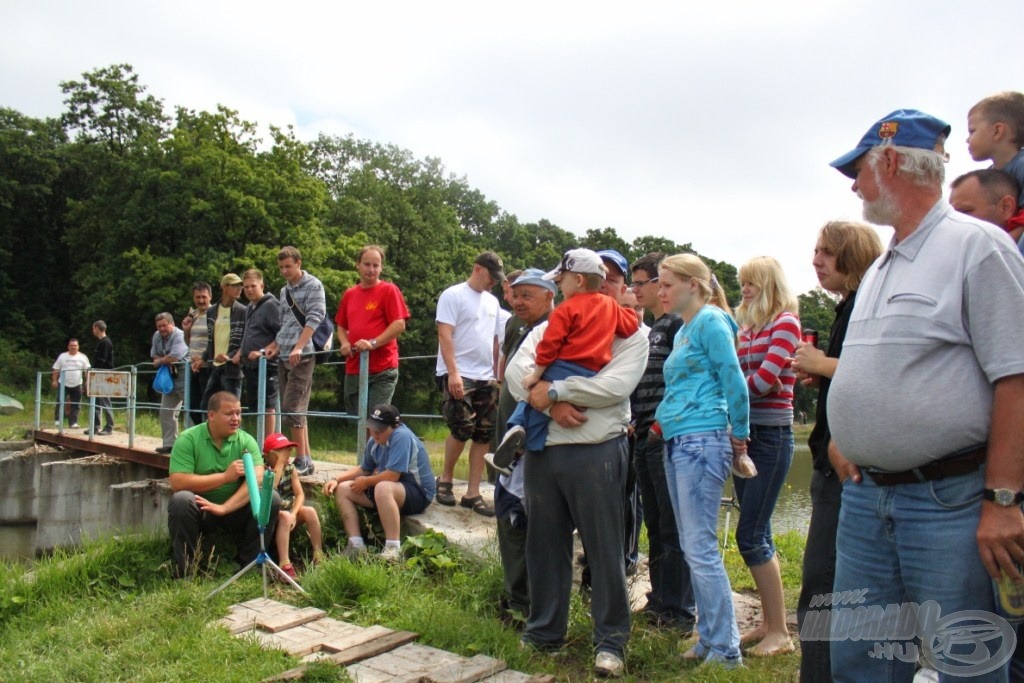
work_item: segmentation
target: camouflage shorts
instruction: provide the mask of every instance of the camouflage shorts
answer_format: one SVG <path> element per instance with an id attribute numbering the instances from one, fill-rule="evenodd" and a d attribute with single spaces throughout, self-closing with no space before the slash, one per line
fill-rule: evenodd
<path id="1" fill-rule="evenodd" d="M 476 443 L 489 443 L 493 437 L 497 418 L 497 407 L 499 388 L 496 382 L 467 379 L 463 378 L 464 396 L 460 401 L 452 398 L 448 386 L 448 374 L 437 378 L 439 387 L 442 392 L 441 412 L 453 437 L 460 441 L 472 441 Z"/>

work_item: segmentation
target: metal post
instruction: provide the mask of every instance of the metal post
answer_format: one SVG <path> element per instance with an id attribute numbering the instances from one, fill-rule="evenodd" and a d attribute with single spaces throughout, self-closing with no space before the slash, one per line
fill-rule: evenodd
<path id="1" fill-rule="evenodd" d="M 357 427 L 356 444 L 357 452 L 362 452 L 360 446 L 366 431 L 366 417 L 368 413 L 368 377 L 369 351 L 361 351 L 360 356 L 359 380 L 358 420 Z"/>
<path id="2" fill-rule="evenodd" d="M 64 429 L 65 397 L 65 386 L 64 379 L 65 371 L 61 370 L 59 373 L 58 382 L 58 409 L 57 413 L 59 417 L 58 426 L 58 433 L 63 434 Z"/>
<path id="3" fill-rule="evenodd" d="M 265 391 L 266 391 L 267 359 L 261 354 L 258 363 L 258 390 L 257 413 L 257 427 L 256 431 L 258 444 L 262 445 L 266 436 L 265 431 L 266 400 Z"/>
<path id="4" fill-rule="evenodd" d="M 137 366 L 133 364 L 130 369 L 131 375 L 131 385 L 129 389 L 127 403 L 127 419 L 128 445 L 129 449 L 134 447 L 135 431 L 136 406 L 137 400 L 136 396 L 137 388 L 137 375 L 138 371 Z"/>
<path id="5" fill-rule="evenodd" d="M 44 372 L 38 370 L 37 375 L 35 402 L 34 423 L 35 430 L 39 430 L 41 426 L 42 387 L 43 378 Z"/>

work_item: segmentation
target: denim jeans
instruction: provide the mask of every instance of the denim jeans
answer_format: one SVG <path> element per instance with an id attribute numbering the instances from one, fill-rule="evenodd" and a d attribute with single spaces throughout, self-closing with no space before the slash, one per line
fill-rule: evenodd
<path id="1" fill-rule="evenodd" d="M 794 445 L 791 426 L 765 426 L 751 424 L 750 429 L 749 456 L 756 466 L 758 474 L 752 478 L 734 477 L 734 484 L 740 510 L 736 533 L 737 546 L 747 566 L 758 566 L 772 559 L 776 551 L 771 532 L 771 518 L 793 457 Z"/>
<path id="2" fill-rule="evenodd" d="M 667 441 L 665 463 L 667 481 L 679 531 L 680 543 L 689 569 L 699 616 L 697 653 L 707 661 L 737 662 L 740 658 L 739 635 L 732 599 L 731 587 L 718 546 L 717 523 L 724 483 L 731 469 L 732 450 L 726 430 L 717 430 L 674 437 Z"/>
<path id="3" fill-rule="evenodd" d="M 837 542 L 837 565 L 833 592 L 860 591 L 856 605 L 833 607 L 831 625 L 831 654 L 833 679 L 838 682 L 882 683 L 913 680 L 916 662 L 888 655 L 894 651 L 913 654 L 920 644 L 898 637 L 886 637 L 885 618 L 867 609 L 874 605 L 885 606 L 934 601 L 941 610 L 940 620 L 967 609 L 994 612 L 994 596 L 991 581 L 980 560 L 976 537 L 984 478 L 984 467 L 973 473 L 934 481 L 881 487 L 865 476 L 859 485 L 848 480 L 843 487 Z M 942 668 L 956 669 L 958 655 L 969 658 L 987 645 L 955 638 L 947 641 L 937 636 L 936 641 L 953 652 L 953 659 L 940 652 L 934 655 Z M 844 632 L 843 623 L 853 621 L 838 618 L 837 612 L 852 607 L 862 613 L 855 623 L 866 629 L 879 628 L 882 637 L 853 640 Z M 1004 682 L 1008 679 L 1005 665 L 996 670 L 970 679 L 975 681 Z M 940 672 L 940 681 L 960 681 L 964 678 Z"/>
<path id="4" fill-rule="evenodd" d="M 682 625 L 695 619 L 693 589 L 691 585 L 690 573 L 681 548 L 665 470 L 665 444 L 660 436 L 652 433 L 638 439 L 635 448 L 635 465 L 643 512 L 643 518 L 648 530 L 649 550 L 649 575 L 652 589 L 647 595 L 646 609 L 668 622 L 676 622 Z"/>

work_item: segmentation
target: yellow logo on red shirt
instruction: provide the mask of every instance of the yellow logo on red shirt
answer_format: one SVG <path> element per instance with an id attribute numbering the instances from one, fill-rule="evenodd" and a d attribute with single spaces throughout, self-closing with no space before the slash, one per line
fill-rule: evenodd
<path id="1" fill-rule="evenodd" d="M 375 301 L 370 301 L 366 303 L 365 308 L 366 311 L 372 311 L 377 309 L 379 304 Z"/>

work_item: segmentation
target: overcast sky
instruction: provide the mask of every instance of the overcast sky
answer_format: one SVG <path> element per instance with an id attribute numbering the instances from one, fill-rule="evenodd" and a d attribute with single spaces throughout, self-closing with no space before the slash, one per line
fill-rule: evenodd
<path id="1" fill-rule="evenodd" d="M 826 164 L 853 147 L 872 123 L 896 108 L 919 108 L 944 119 L 953 126 L 947 180 L 978 166 L 966 153 L 966 113 L 978 99 L 1001 90 L 1024 90 L 1024 1 L 888 0 L 683 3 L 455 2 L 144 2 L 7 0 L 0 16 L 0 104 L 35 117 L 58 116 L 63 108 L 59 82 L 114 63 L 131 63 L 143 84 L 166 105 L 209 110 L 222 103 L 259 124 L 292 125 L 308 140 L 323 132 L 394 144 L 419 157 L 433 156 L 524 223 L 545 218 L 574 233 L 610 226 L 628 240 L 647 233 L 689 243 L 703 255 L 737 265 L 764 253 L 779 258 L 798 293 L 817 284 L 809 264 L 816 232 L 827 219 L 860 217 L 860 201 L 849 191 L 850 181 Z"/>

